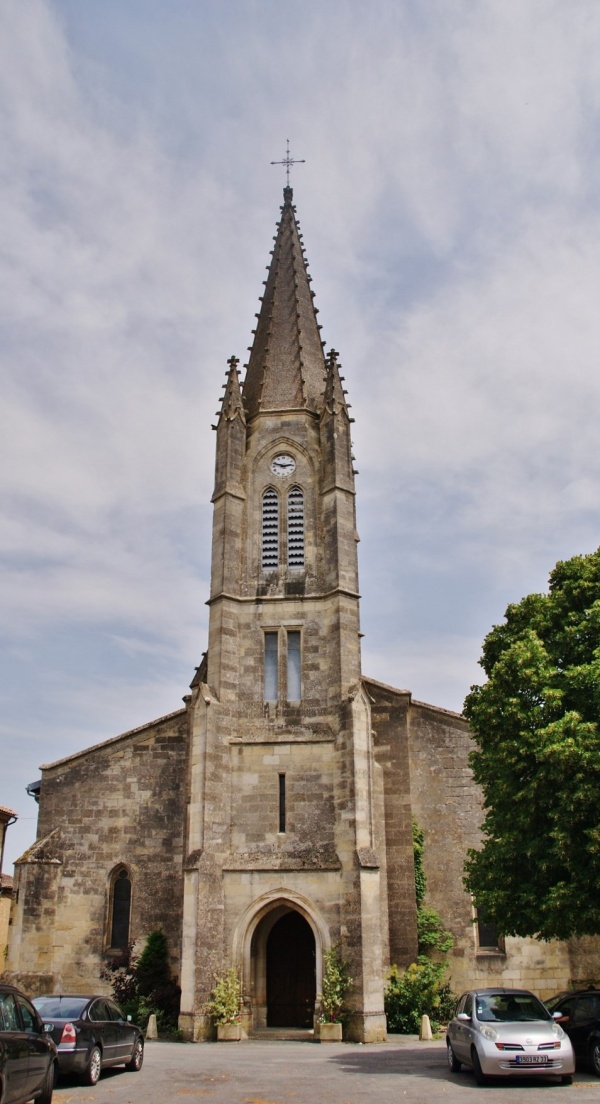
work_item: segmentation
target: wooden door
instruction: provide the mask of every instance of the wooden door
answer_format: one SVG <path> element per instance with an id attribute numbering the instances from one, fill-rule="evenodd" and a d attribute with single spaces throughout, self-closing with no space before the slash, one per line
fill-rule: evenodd
<path id="1" fill-rule="evenodd" d="M 274 924 L 267 941 L 267 1026 L 272 1027 L 312 1027 L 316 995 L 315 952 L 315 939 L 309 924 L 298 912 L 290 911 Z"/>

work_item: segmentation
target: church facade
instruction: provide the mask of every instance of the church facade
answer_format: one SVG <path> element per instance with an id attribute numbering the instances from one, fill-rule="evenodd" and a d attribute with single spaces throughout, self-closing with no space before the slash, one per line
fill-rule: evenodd
<path id="1" fill-rule="evenodd" d="M 217 427 L 208 647 L 181 710 L 42 768 L 37 841 L 17 864 L 6 974 L 31 991 L 99 991 L 101 966 L 121 948 L 160 927 L 167 937 L 182 994 L 180 1026 L 189 1039 L 212 1037 L 206 1005 L 216 972 L 235 964 L 243 978 L 245 1029 L 311 1026 L 318 1009 L 324 951 L 339 942 L 353 978 L 347 1036 L 365 1043 L 385 1039 L 384 986 L 389 965 L 405 966 L 417 956 L 412 821 L 424 829 L 429 901 L 456 939 L 449 973 L 455 990 L 467 984 L 522 984 L 544 995 L 597 975 L 594 944 L 540 944 L 530 940 L 498 940 L 477 918 L 461 879 L 466 850 L 479 842 L 480 798 L 467 765 L 471 739 L 460 715 L 413 700 L 411 694 L 363 676 L 361 668 L 355 489 L 349 410 L 336 351 L 324 352 L 291 188 L 287 186 L 249 360 L 242 383 L 235 357 L 229 363 Z"/>

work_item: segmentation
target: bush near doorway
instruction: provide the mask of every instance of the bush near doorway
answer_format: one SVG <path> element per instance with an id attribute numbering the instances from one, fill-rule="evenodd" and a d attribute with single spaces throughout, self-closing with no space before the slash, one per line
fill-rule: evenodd
<path id="1" fill-rule="evenodd" d="M 342 1025 L 347 1016 L 344 1007 L 345 998 L 353 980 L 349 973 L 349 964 L 343 959 L 340 944 L 336 943 L 327 951 L 323 955 L 323 968 L 322 991 L 320 995 L 321 1010 L 319 1020 L 319 1025 L 336 1024 Z"/>
<path id="2" fill-rule="evenodd" d="M 207 1007 L 207 1011 L 217 1028 L 217 1038 L 221 1041 L 240 1040 L 241 1034 L 242 989 L 237 968 L 232 966 L 215 976 L 214 984 Z"/>

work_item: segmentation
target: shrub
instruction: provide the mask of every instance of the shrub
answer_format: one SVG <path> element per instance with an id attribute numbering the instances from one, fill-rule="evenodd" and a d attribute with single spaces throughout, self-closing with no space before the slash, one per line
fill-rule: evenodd
<path id="1" fill-rule="evenodd" d="M 241 984 L 238 972 L 235 967 L 231 967 L 215 977 L 215 981 L 207 1008 L 208 1013 L 216 1024 L 225 1024 L 238 1022 L 242 1006 L 242 995 Z"/>
<path id="2" fill-rule="evenodd" d="M 348 990 L 352 984 L 352 979 L 349 973 L 349 964 L 342 958 L 341 947 L 339 942 L 323 953 L 323 968 L 322 991 L 320 996 L 321 1008 L 319 1023 L 343 1023 L 343 1005 Z"/>

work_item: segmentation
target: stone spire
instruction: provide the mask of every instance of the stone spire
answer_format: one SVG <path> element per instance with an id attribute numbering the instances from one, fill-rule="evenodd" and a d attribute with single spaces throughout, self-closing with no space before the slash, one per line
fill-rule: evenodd
<path id="1" fill-rule="evenodd" d="M 324 404 L 331 414 L 338 413 L 343 409 L 347 414 L 348 406 L 346 399 L 346 393 L 342 386 L 343 380 L 339 372 L 338 354 L 336 350 L 332 348 L 328 355 L 326 363 L 326 384 L 324 400 Z"/>
<path id="2" fill-rule="evenodd" d="M 231 357 L 228 363 L 228 368 L 222 401 L 217 424 L 213 427 L 217 432 L 214 502 L 223 494 L 232 493 L 237 496 L 244 495 L 241 488 L 242 468 L 245 454 L 246 434 L 246 423 L 240 389 L 237 358 Z"/>
<path id="3" fill-rule="evenodd" d="M 284 190 L 284 201 L 268 275 L 243 388 L 243 399 L 248 420 L 260 412 L 278 410 L 305 409 L 318 413 L 323 409 L 325 384 L 325 362 L 320 334 L 301 237 L 292 202 L 293 191 L 288 185 Z"/>
<path id="4" fill-rule="evenodd" d="M 245 419 L 239 381 L 238 362 L 237 358 L 232 356 L 228 362 L 228 370 L 226 382 L 222 399 L 221 409 L 219 413 L 219 421 L 224 419 L 231 421 L 238 416 L 245 424 Z"/>

